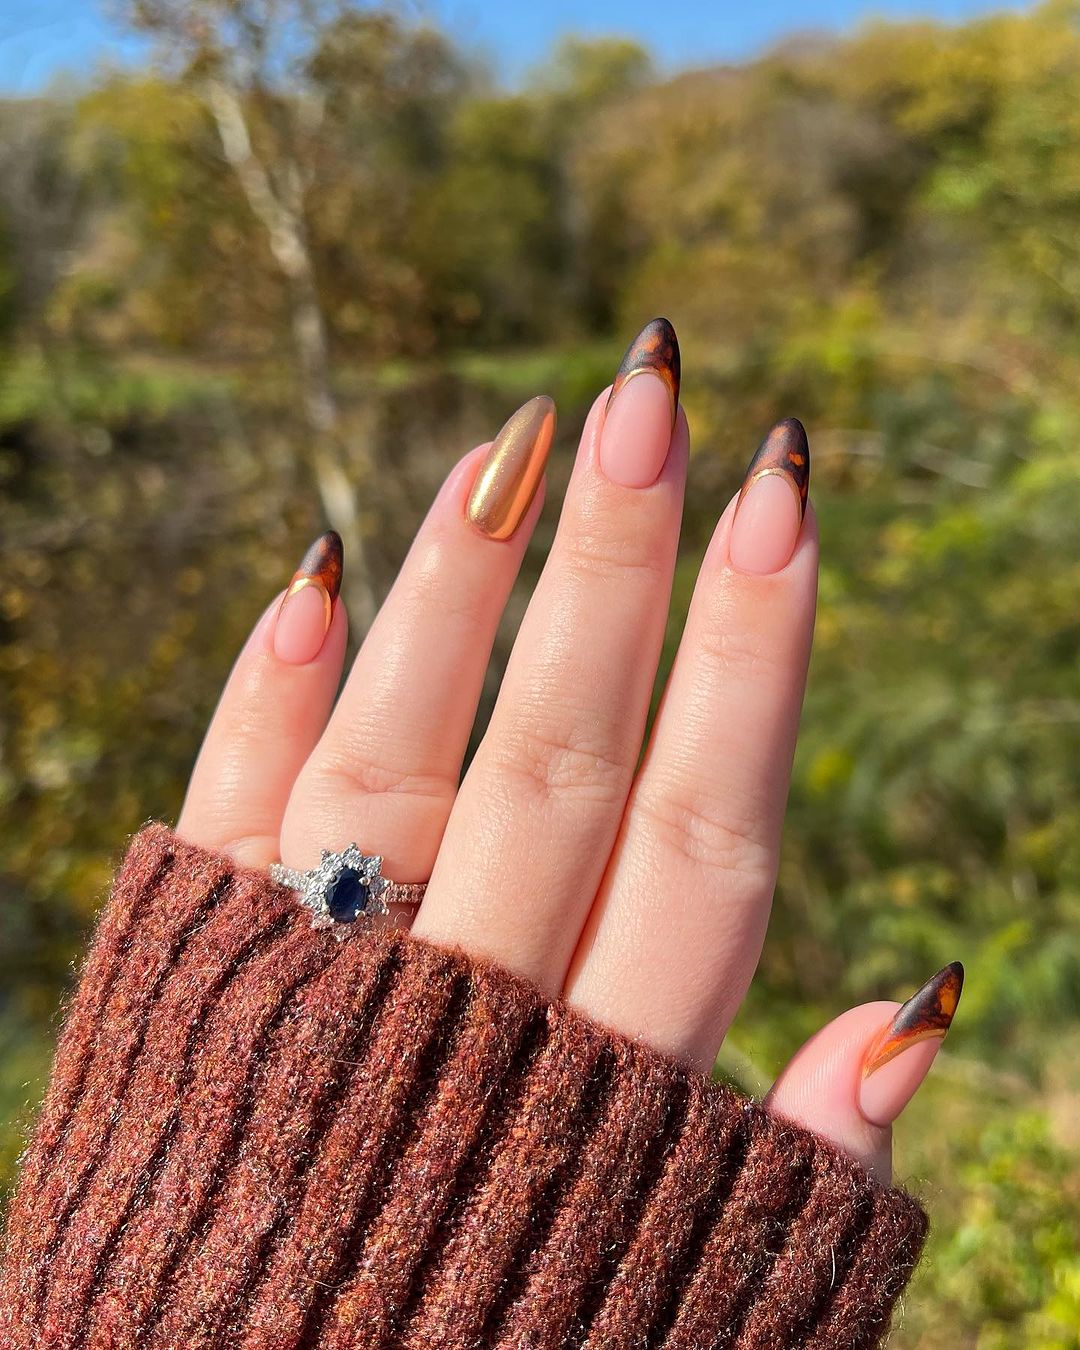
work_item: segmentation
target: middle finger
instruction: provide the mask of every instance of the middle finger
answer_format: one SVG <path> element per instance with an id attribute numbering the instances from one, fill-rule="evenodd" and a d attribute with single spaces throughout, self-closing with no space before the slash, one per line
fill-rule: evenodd
<path id="1" fill-rule="evenodd" d="M 675 333 L 665 320 L 656 320 L 630 345 L 606 408 L 599 398 L 587 420 L 555 543 L 522 625 L 489 727 L 457 797 L 414 932 L 432 940 L 457 944 L 520 972 L 548 989 L 558 990 L 613 845 L 640 749 L 667 618 L 688 457 L 688 430 L 677 408 L 679 357 Z"/>

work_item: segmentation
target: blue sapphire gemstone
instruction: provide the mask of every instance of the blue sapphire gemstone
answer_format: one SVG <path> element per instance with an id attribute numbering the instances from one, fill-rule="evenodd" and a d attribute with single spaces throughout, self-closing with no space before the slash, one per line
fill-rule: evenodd
<path id="1" fill-rule="evenodd" d="M 353 923 L 367 908 L 372 898 L 370 887 L 358 871 L 350 867 L 344 867 L 325 891 L 325 898 L 330 916 L 336 923 Z"/>

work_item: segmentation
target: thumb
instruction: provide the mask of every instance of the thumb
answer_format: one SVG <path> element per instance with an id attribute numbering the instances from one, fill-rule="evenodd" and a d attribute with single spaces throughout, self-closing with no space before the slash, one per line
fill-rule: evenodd
<path id="1" fill-rule="evenodd" d="M 827 1137 L 886 1184 L 892 1175 L 892 1124 L 924 1080 L 954 1017 L 963 983 L 963 967 L 956 961 L 939 972 L 902 1005 L 891 1002 L 868 1003 L 847 1011 L 814 1035 L 798 1052 L 783 1071 L 765 1100 L 772 1111 Z"/>

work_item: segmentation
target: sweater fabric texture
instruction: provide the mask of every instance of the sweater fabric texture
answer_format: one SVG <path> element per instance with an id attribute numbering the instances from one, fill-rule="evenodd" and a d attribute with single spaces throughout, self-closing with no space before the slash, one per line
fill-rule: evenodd
<path id="1" fill-rule="evenodd" d="M 351 931 L 344 940 L 312 927 L 308 910 L 267 876 L 150 826 L 134 839 L 101 918 L 63 1029 L 47 1095 L 10 1213 L 0 1291 L 0 1343 L 8 1350 L 554 1350 L 865 1350 L 879 1345 L 924 1241 L 927 1219 L 910 1195 L 880 1185 L 832 1145 L 666 1057 L 601 1027 L 506 970 L 384 927 Z"/>

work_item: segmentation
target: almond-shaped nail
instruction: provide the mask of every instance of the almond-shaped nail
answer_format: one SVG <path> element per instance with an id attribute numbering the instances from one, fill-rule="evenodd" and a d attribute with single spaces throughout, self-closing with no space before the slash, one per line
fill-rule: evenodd
<path id="1" fill-rule="evenodd" d="M 526 514 L 540 484 L 556 429 L 557 416 L 555 402 L 547 395 L 539 395 L 527 402 L 510 417 L 492 443 L 478 473 L 466 504 L 466 519 L 481 533 L 493 539 L 504 540 L 512 536 Z"/>
<path id="2" fill-rule="evenodd" d="M 753 457 L 747 470 L 731 527 L 729 554 L 732 565 L 742 572 L 759 575 L 769 575 L 782 569 L 791 559 L 806 510 L 810 468 L 810 453 L 806 431 L 798 419 L 789 418 L 778 423 L 770 430 Z"/>
<path id="3" fill-rule="evenodd" d="M 926 983 L 901 1007 L 869 1048 L 864 1063 L 862 1080 L 859 1087 L 859 1109 L 866 1120 L 885 1127 L 895 1121 L 923 1081 L 953 1021 L 963 987 L 964 969 L 960 962 L 952 962 Z"/>
<path id="4" fill-rule="evenodd" d="M 278 658 L 290 664 L 303 665 L 314 659 L 321 649 L 332 620 L 334 603 L 340 591 L 343 567 L 343 545 L 340 537 L 335 531 L 328 531 L 319 537 L 306 552 L 284 595 L 276 617 L 273 639 L 273 649 Z"/>
<path id="5" fill-rule="evenodd" d="M 608 408 L 632 379 L 643 374 L 653 374 L 660 379 L 668 390 L 671 424 L 674 425 L 678 405 L 681 377 L 681 357 L 678 339 L 673 325 L 665 317 L 657 317 L 649 322 L 630 343 L 617 370 L 607 404 Z"/>
<path id="6" fill-rule="evenodd" d="M 654 484 L 666 461 L 678 406 L 681 374 L 681 359 L 677 334 L 668 319 L 658 318 L 647 324 L 630 344 L 617 371 L 606 408 L 599 450 L 599 465 L 607 478 L 623 486 L 641 488 Z"/>

